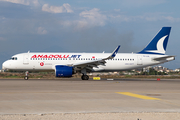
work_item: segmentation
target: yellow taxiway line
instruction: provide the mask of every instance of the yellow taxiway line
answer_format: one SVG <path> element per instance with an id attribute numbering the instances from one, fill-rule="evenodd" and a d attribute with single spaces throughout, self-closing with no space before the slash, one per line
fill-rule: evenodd
<path id="1" fill-rule="evenodd" d="M 128 92 L 116 92 L 116 93 L 129 96 L 138 98 L 142 99 L 151 100 L 160 100 L 162 99 L 150 97 L 141 95 Z"/>

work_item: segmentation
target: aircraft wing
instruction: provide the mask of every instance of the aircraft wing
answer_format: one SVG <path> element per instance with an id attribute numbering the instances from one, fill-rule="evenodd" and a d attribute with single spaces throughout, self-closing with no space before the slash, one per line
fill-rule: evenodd
<path id="1" fill-rule="evenodd" d="M 152 60 L 159 61 L 164 61 L 175 60 L 175 56 L 164 56 L 166 57 L 161 57 L 155 58 Z"/>
<path id="2" fill-rule="evenodd" d="M 93 66 L 94 67 L 97 67 L 97 69 L 99 65 L 104 65 L 105 66 L 106 61 L 105 60 L 109 59 L 113 59 L 116 55 L 120 47 L 120 45 L 118 46 L 117 47 L 111 54 L 112 55 L 110 55 L 105 58 L 95 60 L 91 61 L 93 60 L 89 61 L 81 62 L 70 65 L 73 66 L 78 70 L 79 68 L 79 70 L 84 69 L 86 69 L 92 71 Z"/>

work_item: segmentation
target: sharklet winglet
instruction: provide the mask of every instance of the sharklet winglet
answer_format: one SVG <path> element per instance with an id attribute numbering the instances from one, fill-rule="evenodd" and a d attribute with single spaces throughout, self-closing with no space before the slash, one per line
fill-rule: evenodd
<path id="1" fill-rule="evenodd" d="M 111 59 L 115 57 L 118 52 L 118 51 L 120 47 L 120 45 L 117 46 L 117 47 L 108 58 L 109 59 Z"/>

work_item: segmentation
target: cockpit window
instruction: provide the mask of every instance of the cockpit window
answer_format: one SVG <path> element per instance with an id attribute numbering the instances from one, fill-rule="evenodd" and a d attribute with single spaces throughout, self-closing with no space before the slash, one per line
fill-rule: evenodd
<path id="1" fill-rule="evenodd" d="M 11 60 L 17 60 L 17 57 L 13 57 L 11 58 L 9 59 Z"/>

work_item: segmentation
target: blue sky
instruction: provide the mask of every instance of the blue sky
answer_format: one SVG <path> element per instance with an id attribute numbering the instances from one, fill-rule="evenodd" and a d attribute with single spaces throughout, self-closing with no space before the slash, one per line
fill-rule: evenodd
<path id="1" fill-rule="evenodd" d="M 167 48 L 166 54 L 172 55 L 176 55 L 176 60 L 168 63 L 163 64 L 163 66 L 173 69 L 180 68 L 179 46 L 180 42 L 179 31 L 180 33 L 180 20 L 179 7 L 180 1 L 176 0 L 171 1 L 167 0 L 110 0 L 62 0 L 60 1 L 54 0 L 0 0 L 0 63 L 8 59 L 15 54 L 29 51 L 34 52 L 103 52 L 101 51 L 112 52 L 117 45 L 121 44 L 120 53 L 137 52 L 141 51 L 150 41 L 163 26 L 171 26 L 172 28 Z"/>

